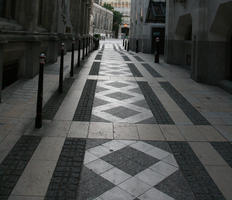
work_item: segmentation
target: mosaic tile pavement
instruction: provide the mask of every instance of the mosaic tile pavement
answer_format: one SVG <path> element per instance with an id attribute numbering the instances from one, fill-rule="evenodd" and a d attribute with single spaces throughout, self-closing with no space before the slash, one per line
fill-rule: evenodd
<path id="1" fill-rule="evenodd" d="M 78 194 L 78 200 L 90 199 L 107 200 L 111 200 L 119 199 L 126 200 L 130 199 L 133 200 L 137 199 L 144 200 L 196 200 L 195 195 L 192 191 L 196 191 L 193 185 L 196 184 L 195 180 L 186 180 L 186 176 L 182 172 L 168 143 L 164 142 L 144 141 L 116 140 L 94 140 L 88 139 L 86 143 L 87 144 Z M 214 199 L 214 193 L 219 199 L 224 199 L 224 198 L 216 187 L 211 197 Z M 203 182 L 207 181 L 212 183 L 212 179 L 206 174 Z M 201 193 L 207 200 L 210 199 L 206 191 Z M 174 149 L 175 154 L 181 153 L 180 149 Z M 191 149 L 186 149 L 186 153 L 191 153 Z M 183 157 L 179 162 L 182 166 L 183 161 Z M 204 190 L 209 189 L 206 183 Z M 191 167 L 189 172 L 194 172 Z M 213 183 L 212 188 L 216 186 Z M 177 145 L 181 145 L 180 143 L 176 143 Z M 171 148 L 174 148 L 173 143 Z M 187 143 L 182 144 L 187 145 Z M 99 183 L 101 187 L 98 186 Z"/>
<path id="2" fill-rule="evenodd" d="M 91 121 L 119 122 L 138 123 L 156 123 L 152 113 L 149 108 L 139 87 L 137 83 L 133 81 L 98 81 L 95 96 L 92 113 Z"/>

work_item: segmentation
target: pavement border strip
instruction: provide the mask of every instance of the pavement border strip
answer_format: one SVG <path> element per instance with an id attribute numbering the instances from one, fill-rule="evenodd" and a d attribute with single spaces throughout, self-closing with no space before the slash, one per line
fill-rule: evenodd
<path id="1" fill-rule="evenodd" d="M 229 142 L 211 142 L 211 144 L 214 148 L 221 156 L 227 163 L 232 169 L 232 144 Z"/>
<path id="2" fill-rule="evenodd" d="M 186 115 L 192 122 L 195 125 L 210 125 L 210 124 L 203 116 L 188 100 L 178 91 L 168 82 L 159 82 L 159 83 L 161 86 L 176 103 Z"/>
<path id="3" fill-rule="evenodd" d="M 130 69 L 130 70 L 134 77 L 143 77 L 143 76 L 137 68 L 133 63 L 127 63 L 127 64 Z"/>
<path id="4" fill-rule="evenodd" d="M 122 57 L 124 61 L 131 61 L 128 56 L 127 57 L 124 53 L 122 56 Z"/>
<path id="5" fill-rule="evenodd" d="M 43 119 L 48 120 L 52 120 L 55 116 L 58 110 L 62 103 L 68 92 L 75 80 L 76 79 L 70 78 L 66 78 L 64 81 L 63 88 L 63 92 L 61 93 L 57 90 L 48 101 L 45 105 L 43 111 Z"/>
<path id="6" fill-rule="evenodd" d="M 191 148 L 188 143 L 184 142 L 168 142 L 169 145 L 178 164 L 185 178 L 190 186 L 191 189 L 195 196 L 196 200 L 213 200 L 211 199 L 220 200 L 225 200 L 221 192 L 216 185 L 204 167 Z"/>
<path id="7" fill-rule="evenodd" d="M 138 56 L 134 55 L 132 56 L 139 62 L 144 62 L 144 60 Z"/>
<path id="8" fill-rule="evenodd" d="M 40 142 L 41 138 L 36 136 L 22 136 L 17 142 L 14 146 L 0 165 L 0 199 L 8 199 L 8 198 L 19 179 L 31 158 L 33 154 Z"/>
<path id="9" fill-rule="evenodd" d="M 93 62 L 91 69 L 89 73 L 89 75 L 98 75 L 99 74 L 100 66 L 100 62 Z"/>
<path id="10" fill-rule="evenodd" d="M 55 169 L 46 194 L 45 199 L 46 200 L 62 200 L 60 199 L 76 200 L 77 196 L 77 189 L 79 184 L 82 167 L 83 162 L 85 153 L 86 140 L 84 139 L 72 138 L 66 138 Z"/>
<path id="11" fill-rule="evenodd" d="M 95 93 L 97 82 L 97 80 L 87 80 L 85 84 L 84 88 L 82 92 L 82 94 L 75 112 L 73 119 L 73 121 L 90 121 L 91 119 L 93 105 Z"/>
<path id="12" fill-rule="evenodd" d="M 175 124 L 174 122 L 164 107 L 147 82 L 139 82 L 141 81 L 137 82 L 144 96 L 146 101 L 150 108 L 151 112 L 152 112 L 154 117 L 157 122 L 157 124 Z"/>
<path id="13" fill-rule="evenodd" d="M 97 54 L 95 58 L 95 60 L 102 60 L 102 55 L 101 54 Z"/>
<path id="14" fill-rule="evenodd" d="M 154 78 L 158 78 L 162 77 L 152 66 L 147 63 L 142 63 L 142 65 Z"/>
<path id="15" fill-rule="evenodd" d="M 120 51 L 122 51 L 122 49 L 120 45 L 118 44 L 117 44 Z"/>

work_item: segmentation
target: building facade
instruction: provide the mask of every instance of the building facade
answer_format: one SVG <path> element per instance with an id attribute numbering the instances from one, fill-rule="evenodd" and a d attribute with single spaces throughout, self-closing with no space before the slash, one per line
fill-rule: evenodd
<path id="1" fill-rule="evenodd" d="M 104 8 L 98 4 L 94 3 L 93 4 L 92 10 L 91 27 L 90 32 L 93 34 L 99 34 L 101 35 L 109 38 L 112 37 L 113 33 L 112 34 L 113 24 L 113 12 L 105 8 Z"/>
<path id="2" fill-rule="evenodd" d="M 124 37 L 129 35 L 130 23 L 130 16 L 131 4 L 131 0 L 100 0 L 99 2 L 102 6 L 105 3 L 110 4 L 110 5 L 115 8 L 113 9 L 123 14 L 122 23 L 119 29 L 119 38 Z"/>
<path id="3" fill-rule="evenodd" d="M 232 11 L 232 0 L 169 0 L 167 3 L 167 17 L 165 42 L 165 59 L 168 63 L 186 66 L 189 67 L 191 76 L 194 80 L 211 84 L 217 84 L 224 80 L 232 80 L 232 19 L 231 15 Z"/>
<path id="4" fill-rule="evenodd" d="M 146 53 L 152 53 L 154 52 L 156 47 L 154 46 L 156 45 L 155 41 L 156 37 L 160 37 L 160 52 L 163 53 L 164 51 L 164 47 L 165 25 L 165 18 L 166 4 L 165 0 L 132 0 L 131 3 L 131 16 L 130 45 L 131 43 L 130 48 L 134 51 L 138 50 L 139 51 Z"/>
<path id="5" fill-rule="evenodd" d="M 39 65 L 39 56 L 41 52 L 46 53 L 46 59 L 48 63 L 55 62 L 59 53 L 60 43 L 65 42 L 66 49 L 70 48 L 73 37 L 77 38 L 85 35 L 89 33 L 89 25 L 92 0 L 35 0 L 31 1 L 23 0 L 0 0 L 0 100 L 1 98 L 1 90 L 8 86 L 20 78 L 30 78 L 34 76 L 38 73 Z"/>

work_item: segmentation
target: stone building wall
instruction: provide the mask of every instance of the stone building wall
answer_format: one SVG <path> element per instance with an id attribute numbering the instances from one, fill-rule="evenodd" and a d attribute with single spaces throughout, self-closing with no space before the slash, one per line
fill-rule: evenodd
<path id="1" fill-rule="evenodd" d="M 112 36 L 113 20 L 113 12 L 110 11 L 95 3 L 93 3 L 92 18 L 91 28 L 91 32 L 94 34 L 105 34 L 107 37 L 111 37 Z"/>
<path id="2" fill-rule="evenodd" d="M 0 0 L 0 101 L 1 99 L 1 89 L 3 88 L 3 84 L 6 79 L 15 77 L 16 79 L 25 78 L 30 78 L 34 76 L 38 73 L 39 63 L 39 56 L 41 52 L 45 52 L 47 57 L 47 62 L 52 63 L 56 61 L 59 53 L 60 43 L 65 42 L 66 49 L 69 51 L 73 37 L 80 37 L 89 34 L 89 26 L 90 12 L 92 4 L 92 0 L 32 0 L 34 1 L 26 0 Z"/>
<path id="3" fill-rule="evenodd" d="M 163 30 L 164 32 L 165 24 L 166 23 L 159 23 L 147 22 L 147 18 L 150 5 L 150 0 L 142 0 L 144 1 L 136 0 L 131 0 L 131 13 L 130 34 L 130 46 L 133 51 L 137 50 L 136 49 L 136 43 L 138 40 L 138 49 L 140 52 L 147 53 L 153 53 L 154 49 L 154 48 L 153 39 L 154 41 L 153 31 L 157 29 L 159 30 Z M 154 1 L 161 2 L 165 2 L 165 0 L 156 0 Z"/>
<path id="4" fill-rule="evenodd" d="M 232 19 L 231 15 L 232 11 L 232 0 L 186 0 L 182 1 L 178 0 L 169 0 L 167 3 L 167 11 L 166 32 L 165 41 L 166 39 L 165 52 L 165 59 L 168 63 L 186 66 L 187 64 L 191 70 L 191 76 L 194 80 L 211 84 L 218 84 L 221 80 L 228 79 L 232 80 Z"/>

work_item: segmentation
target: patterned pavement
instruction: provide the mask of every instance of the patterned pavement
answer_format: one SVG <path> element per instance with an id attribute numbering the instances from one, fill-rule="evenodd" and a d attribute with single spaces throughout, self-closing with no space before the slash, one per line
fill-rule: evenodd
<path id="1" fill-rule="evenodd" d="M 154 64 L 151 56 L 123 51 L 122 42 L 118 40 L 107 40 L 101 43 L 100 50 L 90 55 L 79 75 L 75 75 L 64 94 L 56 98 L 52 97 L 46 111 L 47 120 L 43 120 L 43 128 L 39 130 L 33 129 L 34 124 L 24 132 L 24 136 L 18 135 L 16 140 L 12 134 L 0 144 L 0 200 L 132 200 L 232 200 L 231 188 L 232 182 L 232 132 L 230 118 L 232 122 L 232 97 L 217 89 L 198 84 L 188 79 L 189 75 L 183 70 L 176 68 L 174 73 L 174 66 L 168 66 L 163 63 L 159 65 Z"/>

